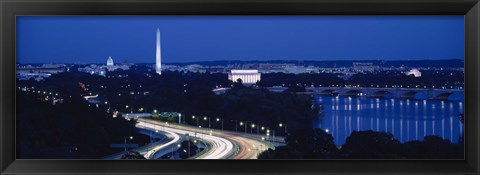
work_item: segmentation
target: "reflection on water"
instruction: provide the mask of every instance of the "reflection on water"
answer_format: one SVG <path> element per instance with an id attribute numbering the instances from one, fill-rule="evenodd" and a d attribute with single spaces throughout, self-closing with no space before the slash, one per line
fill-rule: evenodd
<path id="1" fill-rule="evenodd" d="M 319 116 L 314 123 L 314 127 L 326 130 L 333 136 L 337 145 L 342 145 L 345 141 L 352 131 L 360 131 L 369 130 L 390 132 L 399 140 L 403 142 L 415 140 L 423 140 L 423 137 L 429 135 L 436 135 L 453 142 L 457 142 L 463 130 L 463 125 L 459 120 L 458 115 L 463 112 L 463 101 L 457 101 L 422 100 L 408 99 L 396 99 L 374 98 L 363 97 L 329 96 L 318 96 L 315 100 L 323 106 L 322 117 Z"/>

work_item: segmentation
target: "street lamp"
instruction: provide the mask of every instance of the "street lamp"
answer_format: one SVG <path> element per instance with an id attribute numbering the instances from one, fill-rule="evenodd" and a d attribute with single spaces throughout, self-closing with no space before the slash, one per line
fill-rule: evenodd
<path id="1" fill-rule="evenodd" d="M 182 116 L 179 112 L 178 116 L 179 118 L 178 119 L 178 123 L 181 124 L 181 116 Z"/>
<path id="2" fill-rule="evenodd" d="M 196 116 L 192 116 L 192 119 L 195 119 L 196 118 L 196 122 L 197 124 L 195 125 L 199 126 L 199 122 L 198 118 L 194 117 Z"/>
<path id="3" fill-rule="evenodd" d="M 284 131 L 285 135 L 287 135 L 287 128 L 288 124 L 285 124 Z M 279 123 L 279 127 L 283 127 L 283 124 L 281 123 Z"/>
<path id="4" fill-rule="evenodd" d="M 266 131 L 267 140 L 269 140 L 270 136 L 270 130 L 268 128 Z"/>
<path id="5" fill-rule="evenodd" d="M 243 126 L 245 124 L 242 122 L 240 122 L 240 126 Z M 245 135 L 246 133 L 246 124 L 245 126 Z"/>
<path id="6" fill-rule="evenodd" d="M 247 134 L 247 128 L 248 122 L 252 123 L 252 121 L 246 121 L 245 124 L 245 134 Z"/>
<path id="7" fill-rule="evenodd" d="M 267 133 L 266 134 L 268 138 L 270 135 L 270 131 L 271 130 L 267 129 Z M 274 143 L 275 137 L 275 130 L 272 130 L 273 134 L 273 139 L 272 137 Z"/>
<path id="8" fill-rule="evenodd" d="M 172 148 L 171 155 L 170 159 L 174 159 L 173 155 L 174 151 L 174 146 L 170 147 Z M 179 144 L 177 144 L 177 147 L 179 148 L 182 146 Z"/>
<path id="9" fill-rule="evenodd" d="M 247 132 L 247 126 L 249 121 L 246 121 L 245 123 L 245 127 L 243 122 L 240 122 L 240 126 L 244 126 L 245 130 L 244 128 L 245 135 Z"/>
<path id="10" fill-rule="evenodd" d="M 126 145 L 127 143 L 127 138 L 128 137 L 124 136 L 124 150 L 127 151 Z M 133 138 L 133 136 L 130 136 L 129 139 L 132 140 Z"/>
<path id="11" fill-rule="evenodd" d="M 219 119 L 221 118 L 216 118 L 216 120 L 218 123 L 221 119 L 221 129 L 223 130 L 224 129 L 224 125 L 223 124 L 224 122 L 223 118 Z"/>
<path id="12" fill-rule="evenodd" d="M 208 118 L 208 128 L 211 128 L 210 117 L 204 117 L 205 122 Z"/>
<path id="13" fill-rule="evenodd" d="M 256 127 L 257 130 L 257 135 L 259 135 L 260 126 L 256 125 L 258 126 L 255 126 L 253 123 L 253 127 Z"/>
<path id="14" fill-rule="evenodd" d="M 187 133 L 186 135 L 188 143 L 188 156 L 189 158 L 191 154 L 190 149 L 190 145 L 189 134 Z"/>

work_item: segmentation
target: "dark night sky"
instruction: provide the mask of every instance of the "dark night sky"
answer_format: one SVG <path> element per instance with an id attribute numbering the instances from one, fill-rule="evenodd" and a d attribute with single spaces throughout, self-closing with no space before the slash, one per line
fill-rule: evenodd
<path id="1" fill-rule="evenodd" d="M 128 16 L 80 16 L 72 17 L 22 16 L 17 18 L 17 63 L 71 63 L 80 61 L 82 63 L 104 63 L 110 55 L 116 62 L 155 63 L 155 38 L 157 26 L 161 29 L 162 59 L 163 63 L 223 60 L 366 60 L 381 59 L 385 60 L 426 59 L 464 59 L 464 16 Z"/>

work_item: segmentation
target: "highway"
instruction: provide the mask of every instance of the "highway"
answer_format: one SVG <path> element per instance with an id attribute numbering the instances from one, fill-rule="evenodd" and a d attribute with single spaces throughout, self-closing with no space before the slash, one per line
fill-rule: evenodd
<path id="1" fill-rule="evenodd" d="M 173 146 L 176 143 L 180 141 L 180 135 L 179 135 L 176 133 L 166 130 L 162 130 L 162 131 L 167 133 L 173 136 L 174 138 L 170 141 L 164 144 L 159 145 L 154 147 L 150 150 L 145 153 L 144 156 L 147 159 L 151 159 L 155 152 L 157 152 L 157 151 L 165 148 L 169 146 Z M 155 127 L 151 128 L 147 126 L 146 128 L 151 129 L 155 129 Z M 138 123 L 137 125 L 139 125 Z"/>
<path id="2" fill-rule="evenodd" d="M 209 146 L 206 149 L 200 153 L 192 157 L 194 159 L 257 159 L 260 153 L 270 148 L 274 149 L 273 143 L 263 140 L 261 135 L 249 134 L 245 134 L 240 132 L 226 131 L 213 129 L 199 128 L 193 126 L 185 125 L 171 124 L 154 120 L 141 118 L 137 120 L 136 128 L 152 131 L 159 131 L 169 138 L 159 142 L 155 142 L 132 150 L 137 151 L 147 159 L 157 159 L 162 156 L 178 149 L 177 145 L 183 141 L 188 140 L 198 140 Z M 108 159 L 118 159 L 126 152 L 122 152 L 104 158 Z M 284 139 L 279 137 L 274 140 L 282 140 Z"/>
<path id="3" fill-rule="evenodd" d="M 258 154 L 262 152 L 266 149 L 266 146 L 262 143 L 254 140 L 243 138 L 243 137 L 221 134 L 221 136 L 233 141 L 239 146 L 239 150 L 235 156 L 234 155 L 233 159 L 257 159 Z"/>
<path id="4" fill-rule="evenodd" d="M 166 126 L 160 125 L 159 122 L 139 120 L 137 125 L 146 128 L 153 129 L 161 127 L 162 131 L 172 133 L 179 135 L 184 135 L 188 134 L 190 137 L 202 139 L 208 142 L 212 145 L 212 148 L 203 155 L 197 157 L 197 159 L 227 159 L 231 157 L 234 152 L 234 146 L 232 142 L 226 139 L 215 136 L 208 134 L 199 133 L 194 131 L 173 128 Z M 174 142 L 172 141 L 168 144 L 162 145 L 148 153 L 149 158 L 154 152 L 158 150 L 169 146 L 172 144 L 177 142 L 178 140 Z"/>
<path id="5" fill-rule="evenodd" d="M 178 134 L 171 132 L 163 132 L 163 131 L 159 133 L 155 132 L 154 133 L 154 134 L 158 134 L 165 135 L 166 138 L 160 141 L 151 143 L 137 148 L 132 149 L 130 150 L 138 152 L 142 155 L 148 159 L 150 159 L 152 155 L 152 153 L 154 153 L 158 150 L 164 149 L 164 148 L 177 142 L 180 140 L 180 136 Z M 126 151 L 123 151 L 118 153 L 103 157 L 102 159 L 119 159 L 123 156 L 122 155 L 126 153 Z M 146 132 L 146 130 L 142 130 L 144 131 L 139 131 L 142 132 Z M 138 128 L 142 129 L 141 127 Z"/>
<path id="6" fill-rule="evenodd" d="M 259 135 L 250 134 L 246 134 L 230 131 L 224 131 L 212 129 L 198 128 L 193 126 L 173 124 L 169 124 L 149 119 L 138 119 L 137 121 L 139 126 L 150 128 L 163 128 L 163 131 L 167 131 L 182 135 L 188 134 L 190 137 L 202 139 L 212 145 L 211 149 L 205 152 L 205 154 L 197 156 L 196 159 L 256 159 L 258 154 L 270 148 L 274 149 L 274 146 L 269 142 L 263 141 Z M 280 137 L 276 139 L 284 139 Z"/>

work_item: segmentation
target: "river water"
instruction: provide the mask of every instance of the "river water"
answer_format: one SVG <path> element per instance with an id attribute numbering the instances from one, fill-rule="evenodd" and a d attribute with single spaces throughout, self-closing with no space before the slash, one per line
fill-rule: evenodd
<path id="1" fill-rule="evenodd" d="M 458 117 L 460 113 L 464 114 L 464 104 L 463 100 L 451 100 L 447 101 L 433 100 L 411 99 L 379 98 L 373 98 L 362 96 L 357 97 L 339 96 L 318 96 L 313 100 L 323 106 L 322 111 L 314 122 L 314 128 L 322 128 L 333 136 L 337 145 L 343 145 L 347 137 L 354 131 L 362 131 L 366 130 L 381 131 L 385 131 L 391 133 L 399 140 L 403 143 L 408 141 L 417 140 L 423 140 L 424 136 L 431 135 L 436 135 L 453 142 L 457 142 L 463 130 L 463 126 Z"/>

